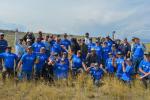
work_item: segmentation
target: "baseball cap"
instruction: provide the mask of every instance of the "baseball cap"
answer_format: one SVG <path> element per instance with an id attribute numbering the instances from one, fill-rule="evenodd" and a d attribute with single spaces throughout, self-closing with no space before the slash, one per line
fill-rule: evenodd
<path id="1" fill-rule="evenodd" d="M 118 51 L 120 52 L 117 52 L 118 55 L 122 55 L 122 52 Z"/>
<path id="2" fill-rule="evenodd" d="M 2 32 L 0 32 L 0 35 L 4 35 L 4 33 Z"/>
<path id="3" fill-rule="evenodd" d="M 31 39 L 27 39 L 27 42 L 31 42 Z"/>
<path id="4" fill-rule="evenodd" d="M 13 48 L 10 46 L 5 47 L 8 49 L 9 49 Z"/>
<path id="5" fill-rule="evenodd" d="M 150 52 L 144 52 L 144 55 L 146 55 L 150 56 Z"/>
<path id="6" fill-rule="evenodd" d="M 26 48 L 31 49 L 32 49 L 32 46 L 29 46 Z"/>
<path id="7" fill-rule="evenodd" d="M 126 61 L 132 61 L 132 59 L 131 58 L 127 58 Z"/>
<path id="8" fill-rule="evenodd" d="M 58 56 L 58 53 L 56 52 L 55 51 L 54 56 Z"/>
<path id="9" fill-rule="evenodd" d="M 107 53 L 110 55 L 112 55 L 112 52 Z"/>
<path id="10" fill-rule="evenodd" d="M 95 51 L 95 49 L 93 48 L 91 48 L 91 51 Z"/>

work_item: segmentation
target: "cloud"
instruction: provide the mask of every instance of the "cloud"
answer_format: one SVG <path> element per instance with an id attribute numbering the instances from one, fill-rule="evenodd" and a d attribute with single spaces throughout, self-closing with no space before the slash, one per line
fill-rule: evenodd
<path id="1" fill-rule="evenodd" d="M 150 21 L 150 10 L 149 5 L 150 1 L 146 0 L 145 1 L 141 0 L 86 0 L 33 0 L 0 0 L 1 4 L 0 5 L 0 20 L 6 23 L 13 23 L 19 25 L 26 26 L 27 30 L 31 31 L 35 31 L 42 30 L 46 32 L 61 33 L 66 32 L 74 34 L 83 34 L 86 32 L 90 32 L 92 35 L 97 36 L 101 34 L 99 34 L 100 32 L 103 36 L 107 33 L 109 33 L 116 29 L 118 37 L 120 38 L 124 38 L 126 36 L 132 37 L 130 35 L 135 32 L 141 30 L 145 30 L 149 29 L 150 25 L 148 21 L 149 19 Z M 148 32 L 143 31 L 143 33 L 147 34 Z M 140 37 L 143 36 L 138 33 Z M 144 38 L 146 37 L 141 37 Z"/>

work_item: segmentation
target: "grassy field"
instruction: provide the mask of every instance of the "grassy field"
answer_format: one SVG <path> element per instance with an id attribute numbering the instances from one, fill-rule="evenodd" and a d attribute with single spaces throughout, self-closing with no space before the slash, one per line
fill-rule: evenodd
<path id="1" fill-rule="evenodd" d="M 142 100 L 150 100 L 150 89 L 144 89 L 142 84 L 141 81 L 137 80 L 133 81 L 132 86 L 132 88 L 130 88 L 115 78 L 111 78 L 107 76 L 105 76 L 102 80 L 103 85 L 102 86 L 98 88 L 94 86 L 93 85 L 91 80 L 89 76 L 84 74 L 87 74 L 85 73 L 84 73 L 78 77 L 77 80 L 73 80 L 70 78 L 67 80 L 57 81 L 55 84 L 51 85 L 41 80 L 41 81 L 36 83 L 32 81 L 33 82 L 21 82 L 17 84 L 12 80 L 7 80 L 4 84 L 0 84 L 0 100 L 91 100 L 89 99 L 96 100 Z M 13 45 L 14 35 L 9 34 L 6 37 L 9 42 L 10 45 Z M 149 49 L 150 51 L 150 44 L 146 44 Z M 2 83 L 1 80 L 0 83 Z"/>

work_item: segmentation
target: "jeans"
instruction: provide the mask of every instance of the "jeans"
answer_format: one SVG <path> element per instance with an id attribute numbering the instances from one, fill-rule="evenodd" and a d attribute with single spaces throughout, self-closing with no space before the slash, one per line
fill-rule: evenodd
<path id="1" fill-rule="evenodd" d="M 24 79 L 27 80 L 31 80 L 32 76 L 32 71 L 24 71 L 22 70 L 19 76 L 18 76 L 20 80 Z"/>
<path id="2" fill-rule="evenodd" d="M 138 72 L 139 65 L 143 58 L 144 57 L 132 57 L 133 65 L 135 74 L 139 73 Z"/>
<path id="3" fill-rule="evenodd" d="M 150 75 L 142 79 L 142 81 L 144 85 L 144 86 L 147 90 L 149 83 L 150 85 Z"/>

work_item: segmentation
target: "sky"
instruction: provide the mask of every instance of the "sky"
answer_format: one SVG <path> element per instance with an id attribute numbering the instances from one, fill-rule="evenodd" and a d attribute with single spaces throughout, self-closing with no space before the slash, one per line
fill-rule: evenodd
<path id="1" fill-rule="evenodd" d="M 116 37 L 119 38 L 123 38 L 127 37 L 130 38 L 134 36 L 137 36 L 141 38 L 146 41 L 150 40 L 148 37 L 150 37 L 150 9 L 149 4 L 150 6 L 150 0 L 0 0 L 0 29 L 10 29 L 14 30 L 17 28 L 21 31 L 30 31 L 37 32 L 40 30 L 44 32 L 48 32 L 57 34 L 66 33 L 78 35 L 84 35 L 85 32 L 89 32 L 91 36 L 105 36 L 112 33 L 112 31 L 116 31 Z"/>

